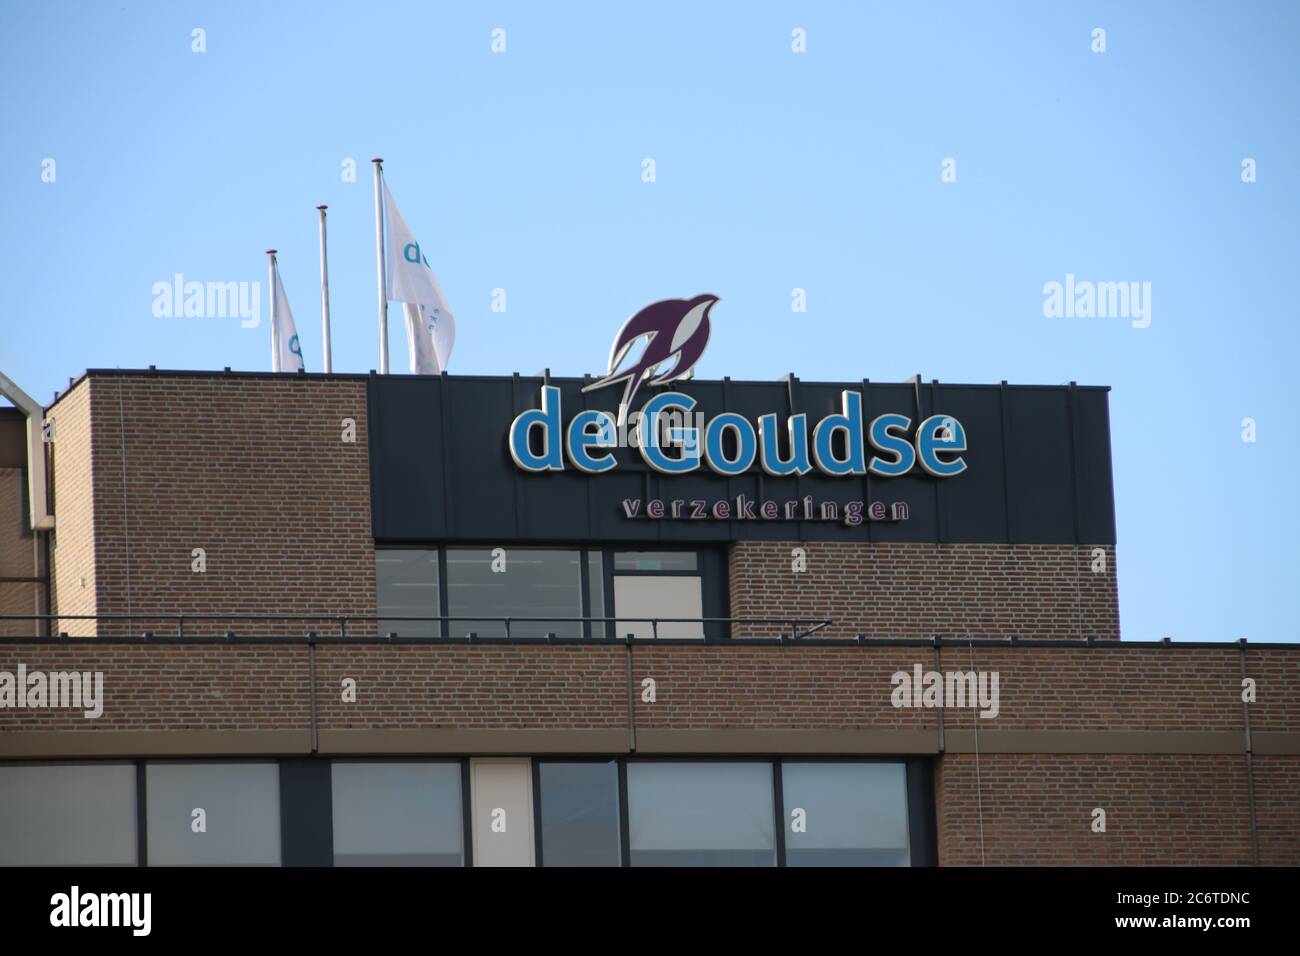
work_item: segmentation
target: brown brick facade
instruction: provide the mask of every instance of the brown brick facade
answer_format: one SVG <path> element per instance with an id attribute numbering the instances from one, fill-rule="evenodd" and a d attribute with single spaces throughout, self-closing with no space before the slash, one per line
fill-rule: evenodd
<path id="1" fill-rule="evenodd" d="M 78 386 L 65 395 L 46 416 L 55 424 L 53 448 L 53 497 L 56 526 L 52 538 L 51 568 L 53 613 L 75 616 L 92 616 L 98 613 L 96 564 L 94 463 L 92 451 L 91 380 L 83 379 Z M 75 636 L 94 635 L 96 631 L 95 622 L 70 618 L 58 622 L 55 631 Z"/>
<path id="2" fill-rule="evenodd" d="M 1254 854 L 1250 794 L 1252 782 L 1261 862 L 1300 864 L 1300 697 L 1300 655 L 1284 649 L 1140 647 L 1120 644 L 1114 547 L 1058 545 L 739 542 L 729 548 L 729 597 L 732 616 L 835 621 L 817 637 L 865 637 L 864 644 L 575 644 L 253 642 L 127 643 L 113 635 L 175 632 L 167 615 L 376 614 L 365 379 L 129 373 L 88 376 L 55 404 L 54 493 L 58 530 L 52 568 L 57 613 L 130 615 L 130 621 L 101 623 L 96 642 L 0 643 L 0 670 L 102 671 L 106 685 L 103 717 L 91 721 L 72 710 L 0 710 L 0 759 L 311 754 L 914 755 L 933 759 L 940 864 L 1250 864 Z M 921 670 L 997 672 L 1000 713 L 984 720 L 970 710 L 895 707 L 892 676 Z M 189 620 L 186 634 L 303 634 L 312 624 Z M 934 636 L 1000 640 L 971 646 L 889 643 Z M 1082 642 L 1064 647 L 1004 643 L 1009 636 Z M 1247 715 L 1241 701 L 1242 668 L 1258 685 Z M 1107 832 L 1091 831 L 1093 809 L 1107 810 Z M 356 443 L 340 441 L 345 417 L 356 421 Z M 69 619 L 60 629 L 74 636 L 96 632 Z M 193 548 L 205 549 L 206 572 L 193 572 Z M 314 630 L 336 634 L 336 625 L 320 620 Z M 799 547 L 806 570 L 791 566 Z"/>
<path id="3" fill-rule="evenodd" d="M 192 614 L 369 615 L 375 614 L 374 551 L 371 537 L 365 384 L 361 379 L 308 380 L 159 374 L 88 376 L 50 412 L 58 420 L 55 491 L 61 553 L 56 555 L 58 612 L 130 616 L 130 621 L 101 622 L 101 633 L 169 632 L 175 626 L 158 615 Z M 304 633 L 310 624 L 250 624 L 227 620 L 186 625 L 190 633 L 224 633 L 227 627 L 264 633 Z M 343 419 L 356 421 L 355 443 L 343 442 Z M 195 573 L 193 551 L 205 552 L 206 572 Z M 63 629 L 72 634 L 89 632 L 68 622 Z"/>
<path id="4" fill-rule="evenodd" d="M 731 616 L 833 620 L 824 635 L 877 638 L 976 637 L 1054 639 L 1119 639 L 1118 598 L 1114 546 L 858 543 L 744 541 L 736 543 L 729 552 Z M 764 636 L 741 629 L 736 636 Z M 799 561 L 807 570 L 794 570 Z"/>
<path id="5" fill-rule="evenodd" d="M 940 864 L 1250 864 L 1252 857 L 1248 768 L 1240 693 L 1241 652 L 1232 649 L 1004 647 L 975 647 L 974 668 L 999 672 L 1000 714 L 985 721 L 969 710 L 895 708 L 890 677 L 898 670 L 970 668 L 970 649 L 896 645 L 806 646 L 388 644 L 325 644 L 311 651 L 305 643 L 96 643 L 0 644 L 0 670 L 99 670 L 105 674 L 104 716 L 89 721 L 73 710 L 6 710 L 0 728 L 0 759 L 55 753 L 67 757 L 173 753 L 170 738 L 204 754 L 308 753 L 312 745 L 312 676 L 315 680 L 315 721 L 322 753 L 371 752 L 430 753 L 533 752 L 523 733 L 569 733 L 566 753 L 913 753 L 934 755 Z M 1294 796 L 1300 780 L 1300 733 L 1289 710 L 1279 708 L 1300 675 L 1300 656 L 1282 649 L 1252 648 L 1245 654 L 1246 672 L 1257 679 L 1260 702 L 1252 705 L 1253 769 L 1261 862 L 1292 865 L 1300 862 L 1300 817 Z M 1106 810 L 1106 833 L 1091 830 L 1093 809 Z M 356 681 L 356 702 L 343 701 L 343 680 Z M 646 678 L 654 679 L 654 702 L 643 699 Z"/>
<path id="6" fill-rule="evenodd" d="M 1248 784 L 1244 758 L 1236 755 L 1104 754 L 980 754 L 947 754 L 936 776 L 939 865 L 1249 865 L 1252 861 Z M 1274 862 L 1300 860 L 1300 843 L 1273 843 L 1269 851 Z M 1095 809 L 1105 810 L 1105 832 L 1092 831 Z M 1274 817 L 1274 804 L 1260 818 L 1261 833 Z M 1300 765 L 1300 759 L 1290 757 L 1291 773 Z"/>

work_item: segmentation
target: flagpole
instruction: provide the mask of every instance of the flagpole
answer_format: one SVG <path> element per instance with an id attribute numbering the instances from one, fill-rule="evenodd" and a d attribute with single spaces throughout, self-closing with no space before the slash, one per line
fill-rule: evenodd
<path id="1" fill-rule="evenodd" d="M 272 372 L 278 372 L 279 355 L 277 337 L 276 308 L 276 249 L 268 249 L 268 287 L 270 295 L 270 313 L 272 364 Z"/>
<path id="2" fill-rule="evenodd" d="M 389 374 L 389 358 L 387 316 L 387 303 L 383 225 L 382 168 L 382 158 L 375 157 L 372 161 L 374 165 L 374 183 L 378 312 L 380 344 L 380 374 Z"/>
<path id="3" fill-rule="evenodd" d="M 322 309 L 323 349 L 323 368 L 326 375 L 332 372 L 332 354 L 330 328 L 330 314 L 327 257 L 326 220 L 326 204 L 321 204 L 316 207 L 319 213 L 319 233 Z"/>

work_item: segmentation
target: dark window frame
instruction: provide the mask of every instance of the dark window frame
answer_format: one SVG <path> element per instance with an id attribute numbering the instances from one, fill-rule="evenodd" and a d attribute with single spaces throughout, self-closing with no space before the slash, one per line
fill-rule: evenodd
<path id="1" fill-rule="evenodd" d="M 658 544 L 638 546 L 634 543 L 592 545 L 577 543 L 443 542 L 436 545 L 406 542 L 393 544 L 375 543 L 375 552 L 401 550 L 437 551 L 437 584 L 440 622 L 436 629 L 438 638 L 447 639 L 450 635 L 447 552 L 449 548 L 464 549 L 521 548 L 531 550 L 562 550 L 579 552 L 582 618 L 591 618 L 591 594 L 595 583 L 590 580 L 590 555 L 601 555 L 602 592 L 604 616 L 610 619 L 603 624 L 585 619 L 582 626 L 582 638 L 622 639 L 613 628 L 618 615 L 614 599 L 614 557 L 616 553 L 643 551 L 670 552 L 690 552 L 697 555 L 697 571 L 657 570 L 618 571 L 617 576 L 699 577 L 701 584 L 701 607 L 704 618 L 727 618 L 730 614 L 726 548 L 704 544 Z M 703 626 L 705 643 L 724 643 L 730 636 L 730 627 L 724 621 L 707 621 Z M 376 607 L 376 615 L 382 620 L 382 608 Z"/>
<path id="2" fill-rule="evenodd" d="M 330 788 L 327 831 L 330 844 L 330 863 L 324 864 L 334 868 L 333 837 L 333 825 L 334 809 L 332 789 L 333 766 L 337 763 L 364 764 L 398 764 L 403 763 L 456 765 L 459 770 L 459 789 L 462 847 L 460 868 L 472 867 L 472 837 L 470 797 L 470 758 L 453 756 L 428 756 L 415 754 L 371 755 L 362 756 L 334 755 L 312 759 L 324 764 L 326 783 Z"/>
<path id="3" fill-rule="evenodd" d="M 776 856 L 774 868 L 788 868 L 785 829 L 787 813 L 782 782 L 782 768 L 785 763 L 844 764 L 882 763 L 903 765 L 905 784 L 904 802 L 907 816 L 909 867 L 932 867 L 937 865 L 937 837 L 933 782 L 933 757 L 905 755 L 895 756 L 879 755 L 863 756 L 817 755 L 776 756 L 759 754 L 699 755 L 619 755 L 597 756 L 586 754 L 573 756 L 553 755 L 531 757 L 533 778 L 535 858 L 537 867 L 545 866 L 541 824 L 540 764 L 544 762 L 561 763 L 607 763 L 613 760 L 617 767 L 621 868 L 631 868 L 628 766 L 632 763 L 747 763 L 768 764 L 771 773 L 773 818 Z"/>
<path id="4" fill-rule="evenodd" d="M 146 758 L 94 757 L 53 760 L 25 759 L 5 762 L 10 765 L 87 764 L 135 764 L 137 775 L 137 867 L 148 866 L 145 770 L 148 763 L 190 763 L 223 764 L 274 763 L 280 768 L 280 796 L 281 866 L 333 866 L 333 797 L 329 791 L 333 762 L 369 763 L 454 763 L 460 765 L 463 868 L 473 868 L 472 807 L 470 797 L 470 756 L 394 754 L 388 755 L 294 757 L 290 758 L 178 757 Z M 529 755 L 533 789 L 534 838 L 536 866 L 544 866 L 540 816 L 541 800 L 540 763 L 616 763 L 620 828 L 620 867 L 631 867 L 627 769 L 630 762 L 720 763 L 725 762 L 768 763 L 772 768 L 774 825 L 777 833 L 777 868 L 787 866 L 784 839 L 785 809 L 780 791 L 780 768 L 785 763 L 901 763 L 905 765 L 910 867 L 937 867 L 937 823 L 934 784 L 935 756 L 899 755 L 872 755 L 868 756 L 814 755 L 776 756 L 760 754 L 684 755 L 588 754 Z M 286 819 L 300 813 L 304 799 L 314 801 L 315 834 L 319 845 L 309 843 L 310 832 L 298 832 L 296 841 L 286 842 Z M 320 806 L 321 792 L 314 792 L 301 777 L 286 788 L 285 764 L 291 761 L 316 765 L 315 772 L 326 788 L 324 807 Z"/>

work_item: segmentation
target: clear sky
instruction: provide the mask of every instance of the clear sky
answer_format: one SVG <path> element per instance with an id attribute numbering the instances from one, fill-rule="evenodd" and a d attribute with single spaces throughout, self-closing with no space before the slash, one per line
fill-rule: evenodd
<path id="1" fill-rule="evenodd" d="M 728 3 L 63 2 L 2 0 L 0 10 L 0 368 L 44 403 L 88 366 L 269 369 L 269 323 L 245 330 L 236 319 L 156 318 L 152 286 L 181 272 L 187 280 L 263 283 L 266 247 L 275 245 L 310 371 L 322 367 L 315 203 L 328 203 L 335 371 L 377 368 L 371 155 L 383 155 L 389 183 L 459 321 L 452 373 L 601 372 L 616 325 L 646 302 L 708 291 L 721 296 L 700 377 L 901 381 L 919 371 L 928 381 L 1110 385 L 1122 632 L 1127 639 L 1297 640 L 1299 405 L 1288 368 L 1296 360 L 1300 227 L 1300 2 Z M 1125 319 L 1045 318 L 1043 285 L 1077 280 L 1151 283 L 1149 327 Z M 394 369 L 405 369 L 407 348 L 396 308 L 390 333 Z M 792 289 L 806 289 L 807 312 L 792 312 Z M 1242 419 L 1256 420 L 1256 442 L 1243 442 Z M 806 30 L 806 53 L 792 51 L 794 29 Z M 1241 181 L 1245 158 L 1255 159 L 1256 182 Z M 942 182 L 943 160 L 955 160 L 956 182 Z M 506 312 L 491 310 L 496 288 L 506 290 Z M 492 52 L 495 28 L 505 30 L 505 53 Z M 1094 52 L 1093 29 L 1105 29 L 1105 53 Z M 205 30 L 206 52 L 193 52 L 195 28 Z M 356 160 L 356 182 L 343 181 L 345 159 Z M 655 182 L 643 182 L 644 159 L 655 161 Z"/>

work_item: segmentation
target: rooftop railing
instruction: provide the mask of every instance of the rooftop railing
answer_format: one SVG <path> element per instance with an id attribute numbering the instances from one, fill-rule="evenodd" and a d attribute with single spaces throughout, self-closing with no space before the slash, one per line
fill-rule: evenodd
<path id="1" fill-rule="evenodd" d="M 823 632 L 835 622 L 830 619 L 743 617 L 650 618 L 616 617 L 500 617 L 470 616 L 202 614 L 131 614 L 89 615 L 0 615 L 0 644 L 63 642 L 98 640 L 115 643 L 266 643 L 287 644 L 372 643 L 431 644 L 610 644 L 739 645 L 992 647 L 999 646 L 1130 649 L 1160 647 L 1179 649 L 1204 648 L 1246 648 L 1246 638 L 1228 641 L 1118 640 L 1110 637 L 1036 638 L 931 633 L 923 637 L 828 636 Z M 560 629 L 533 634 L 520 633 L 521 625 L 576 624 L 592 636 L 564 635 Z M 436 624 L 440 634 L 428 637 L 379 627 L 396 622 L 407 624 Z M 659 630 L 666 625 L 699 625 L 706 637 L 663 636 Z M 773 628 L 769 636 L 707 636 L 709 627 L 729 633 L 735 628 Z M 71 635 L 66 631 L 55 632 L 60 622 L 95 622 L 95 635 Z M 1257 641 L 1249 645 L 1257 649 L 1300 650 L 1300 642 Z M 6 622 L 33 622 L 32 634 L 4 635 Z M 501 636 L 456 628 L 454 624 L 500 625 Z M 297 625 L 288 633 L 272 634 L 257 625 L 273 624 Z M 641 625 L 639 630 L 615 634 L 613 627 Z M 225 623 L 225 630 L 204 628 L 203 624 Z M 106 632 L 100 632 L 100 623 L 110 624 Z M 40 628 L 53 632 L 43 635 L 34 632 Z M 156 622 L 158 627 L 141 626 Z"/>
<path id="2" fill-rule="evenodd" d="M 699 625 L 702 635 L 707 629 L 730 631 L 731 627 L 773 628 L 772 639 L 802 641 L 834 623 L 828 619 L 745 617 L 664 617 L 655 618 L 582 616 L 576 617 L 493 617 L 480 614 L 459 616 L 339 615 L 188 614 L 181 612 L 172 614 L 32 615 L 0 615 L 0 622 L 29 621 L 36 625 L 43 623 L 51 638 L 60 623 L 76 621 L 103 623 L 127 625 L 110 629 L 146 639 L 199 637 L 192 628 L 209 623 L 227 624 L 226 639 L 273 636 L 257 632 L 256 624 L 295 624 L 303 626 L 301 637 L 320 640 L 362 638 L 369 640 L 463 641 L 622 642 L 645 640 L 682 640 L 698 642 L 709 637 L 660 638 L 661 626 Z M 406 633 L 387 625 L 411 625 L 409 631 L 432 630 L 414 625 L 436 625 L 437 635 Z M 545 629 L 549 625 L 576 625 L 581 634 L 561 634 L 566 628 Z M 472 627 L 500 629 L 501 635 L 482 633 Z M 630 626 L 636 629 L 619 634 L 615 629 Z M 69 639 L 67 631 L 58 631 L 57 638 Z M 236 631 L 235 625 L 250 627 L 242 633 Z M 142 629 L 138 625 L 160 624 Z"/>

